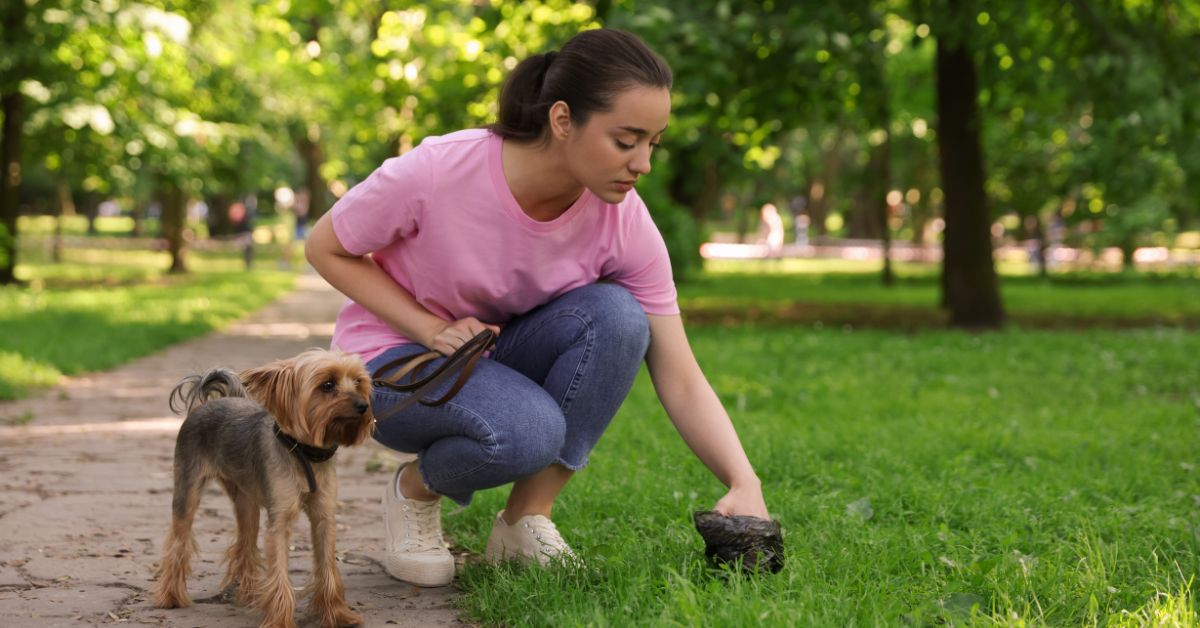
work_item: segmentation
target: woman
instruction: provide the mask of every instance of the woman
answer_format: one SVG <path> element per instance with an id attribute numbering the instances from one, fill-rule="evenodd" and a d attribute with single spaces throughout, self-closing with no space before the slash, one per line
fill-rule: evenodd
<path id="1" fill-rule="evenodd" d="M 343 350 L 360 353 L 372 371 L 396 358 L 433 349 L 448 355 L 486 327 L 498 333 L 495 351 L 477 365 L 467 385 L 447 404 L 435 407 L 415 405 L 379 425 L 376 440 L 396 450 L 420 454 L 417 463 L 403 466 L 385 491 L 384 508 L 388 536 L 386 569 L 393 577 L 426 587 L 450 584 L 455 565 L 441 538 L 440 497 L 467 505 L 475 491 L 513 483 L 506 507 L 497 514 L 486 552 L 491 563 L 510 557 L 544 565 L 573 555 L 550 519 L 555 498 L 586 459 L 630 389 L 643 358 L 666 411 L 689 447 L 730 491 L 714 506 L 723 513 L 768 517 L 761 487 L 724 409 L 696 363 L 684 333 L 665 244 L 632 186 L 650 170 L 650 156 L 669 120 L 672 76 L 666 63 L 629 32 L 605 29 L 581 32 L 556 52 L 528 57 L 513 70 L 502 91 L 497 122 L 489 127 L 426 138 L 416 149 L 390 160 L 348 193 L 314 227 L 305 249 L 312 267 L 349 298 L 338 317 L 333 343 Z M 407 394 L 376 388 L 371 402 L 378 413 Z"/>

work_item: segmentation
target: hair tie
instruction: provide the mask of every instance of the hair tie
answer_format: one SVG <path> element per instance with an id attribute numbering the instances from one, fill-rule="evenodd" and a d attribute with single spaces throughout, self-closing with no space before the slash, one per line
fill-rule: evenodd
<path id="1" fill-rule="evenodd" d="M 547 71 L 557 55 L 557 51 L 551 51 L 544 54 L 544 67 L 543 72 Z"/>

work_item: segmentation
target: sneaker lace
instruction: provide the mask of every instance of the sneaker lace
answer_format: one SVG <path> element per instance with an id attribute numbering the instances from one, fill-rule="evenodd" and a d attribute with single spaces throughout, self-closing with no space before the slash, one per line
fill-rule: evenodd
<path id="1" fill-rule="evenodd" d="M 432 549 L 439 549 L 444 547 L 441 534 L 440 517 L 440 500 L 426 502 L 407 500 L 401 509 L 405 519 L 406 527 L 405 547 L 412 552 L 420 552 Z"/>
<path id="2" fill-rule="evenodd" d="M 572 551 L 557 529 L 555 524 L 549 519 L 539 515 L 533 518 L 533 523 L 531 530 L 536 540 L 544 546 L 543 551 L 551 556 L 562 554 L 574 556 Z"/>

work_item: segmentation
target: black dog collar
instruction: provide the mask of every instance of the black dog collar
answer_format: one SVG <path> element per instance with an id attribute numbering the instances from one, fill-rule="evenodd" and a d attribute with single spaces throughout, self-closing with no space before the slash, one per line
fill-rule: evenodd
<path id="1" fill-rule="evenodd" d="M 315 475 L 311 463 L 328 461 L 334 456 L 338 448 L 336 445 L 328 448 L 319 448 L 301 443 L 281 430 L 277 423 L 273 423 L 273 430 L 277 439 L 284 444 L 299 461 L 304 470 L 309 486 L 310 493 L 314 493 L 317 489 Z"/>

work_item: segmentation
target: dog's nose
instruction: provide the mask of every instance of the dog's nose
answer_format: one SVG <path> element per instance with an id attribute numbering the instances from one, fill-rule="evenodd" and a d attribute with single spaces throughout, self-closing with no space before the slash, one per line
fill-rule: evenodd
<path id="1" fill-rule="evenodd" d="M 369 407 L 368 402 L 364 401 L 359 401 L 354 403 L 354 408 L 360 415 L 366 412 Z"/>

